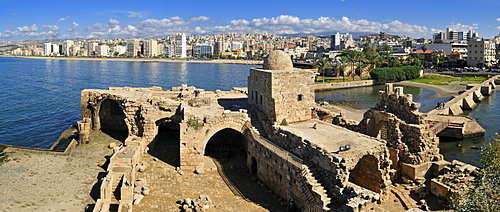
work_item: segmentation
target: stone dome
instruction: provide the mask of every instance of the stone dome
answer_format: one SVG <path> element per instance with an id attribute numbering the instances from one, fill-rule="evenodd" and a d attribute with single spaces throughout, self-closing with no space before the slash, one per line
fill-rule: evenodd
<path id="1" fill-rule="evenodd" d="M 282 51 L 278 50 L 273 50 L 264 60 L 263 65 L 263 69 L 268 70 L 292 70 L 293 68 L 292 60 L 288 54 Z"/>

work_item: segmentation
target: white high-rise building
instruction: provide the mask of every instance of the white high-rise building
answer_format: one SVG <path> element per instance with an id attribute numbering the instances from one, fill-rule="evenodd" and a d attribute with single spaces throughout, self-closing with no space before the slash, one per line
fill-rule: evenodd
<path id="1" fill-rule="evenodd" d="M 115 47 L 110 47 L 110 52 L 112 52 L 112 56 L 116 55 L 117 56 L 125 54 L 127 50 L 127 47 L 125 46 L 113 46 Z"/>
<path id="2" fill-rule="evenodd" d="M 231 42 L 231 47 L 230 47 L 232 51 L 240 49 L 243 49 L 243 43 L 239 42 Z"/>
<path id="3" fill-rule="evenodd" d="M 44 55 L 46 56 L 50 56 L 52 53 L 52 43 L 45 43 L 44 46 Z"/>
<path id="4" fill-rule="evenodd" d="M 144 41 L 144 55 L 148 57 L 154 57 L 158 56 L 158 42 L 155 40 L 148 40 Z"/>
<path id="5" fill-rule="evenodd" d="M 96 49 L 97 45 L 98 47 L 98 43 L 95 41 L 89 41 L 84 43 L 84 53 L 83 51 L 84 55 L 82 56 L 95 56 L 96 52 L 95 53 Z"/>
<path id="6" fill-rule="evenodd" d="M 98 45 L 96 48 L 96 53 L 99 57 L 100 56 L 106 57 L 109 56 L 109 46 L 107 45 Z"/>
<path id="7" fill-rule="evenodd" d="M 341 34 L 337 32 L 336 34 L 331 35 L 331 41 L 330 50 L 334 50 L 332 51 L 338 50 L 342 50 L 341 47 L 342 47 L 341 44 L 342 42 L 347 43 L 349 43 L 353 41 L 352 37 L 353 36 L 348 33 L 344 34 Z"/>
<path id="8" fill-rule="evenodd" d="M 62 47 L 62 55 L 65 56 L 74 56 L 72 51 L 71 51 L 74 44 L 75 43 L 71 40 L 67 40 L 63 42 Z"/>
<path id="9" fill-rule="evenodd" d="M 134 40 L 131 42 L 127 43 L 127 47 L 126 54 L 130 56 L 138 56 L 138 52 L 142 51 L 141 50 L 140 44 L 138 40 Z"/>
<path id="10" fill-rule="evenodd" d="M 174 54 L 176 57 L 185 58 L 187 55 L 187 49 L 186 38 L 186 34 L 184 33 L 177 33 L 179 34 L 175 34 Z"/>

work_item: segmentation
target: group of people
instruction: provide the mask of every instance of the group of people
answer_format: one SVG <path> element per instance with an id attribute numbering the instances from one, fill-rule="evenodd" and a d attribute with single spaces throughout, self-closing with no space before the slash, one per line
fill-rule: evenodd
<path id="1" fill-rule="evenodd" d="M 438 102 L 436 108 L 437 109 L 444 109 L 445 105 L 445 103 L 443 102 Z"/>

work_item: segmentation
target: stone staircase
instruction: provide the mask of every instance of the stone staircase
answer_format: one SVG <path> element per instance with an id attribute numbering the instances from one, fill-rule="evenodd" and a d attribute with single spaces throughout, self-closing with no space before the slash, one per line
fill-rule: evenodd
<path id="1" fill-rule="evenodd" d="M 312 194 L 310 190 L 306 191 L 305 183 L 306 183 L 312 186 L 312 191 L 316 193 L 319 197 L 323 203 L 323 210 L 329 210 L 332 202 L 332 195 L 325 186 L 324 180 L 321 176 L 320 171 L 313 165 L 308 164 L 303 166 L 302 175 L 305 182 L 301 182 L 302 186 L 302 192 L 306 200 L 310 203 L 314 200 L 314 194 Z"/>
<path id="2" fill-rule="evenodd" d="M 248 114 L 250 114 L 251 122 L 253 128 L 256 129 L 259 134 L 260 135 L 265 138 L 268 138 L 268 136 L 264 129 L 262 125 L 259 121 L 258 117 L 255 111 L 252 111 L 252 112 Z"/>
<path id="3" fill-rule="evenodd" d="M 387 124 L 382 124 L 381 127 L 380 132 L 379 130 L 380 134 L 380 139 L 387 140 L 388 136 L 388 133 Z"/>

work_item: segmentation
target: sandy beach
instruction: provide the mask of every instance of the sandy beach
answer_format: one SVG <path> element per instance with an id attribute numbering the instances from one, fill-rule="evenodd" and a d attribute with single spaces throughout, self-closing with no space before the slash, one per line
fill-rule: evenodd
<path id="1" fill-rule="evenodd" d="M 18 58 L 36 59 L 55 60 L 71 60 L 76 61 L 74 60 L 87 61 L 114 61 L 137 62 L 160 62 L 183 63 L 216 63 L 231 64 L 254 65 L 260 65 L 264 62 L 261 60 L 241 60 L 219 59 L 180 59 L 158 58 L 118 58 L 98 57 L 94 58 L 84 57 L 46 57 L 24 56 L 17 57 Z"/>
<path id="2" fill-rule="evenodd" d="M 458 94 L 458 92 L 466 89 L 465 85 L 456 84 L 444 85 L 434 85 L 421 83 L 405 81 L 400 82 L 394 83 L 394 85 L 404 85 L 423 88 L 433 91 L 437 93 L 430 97 L 431 98 L 445 98 L 453 96 Z M 462 82 L 457 82 L 460 83 L 464 83 Z"/>

